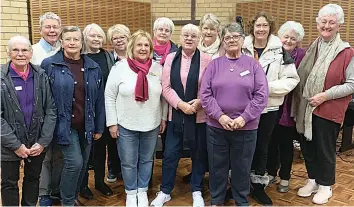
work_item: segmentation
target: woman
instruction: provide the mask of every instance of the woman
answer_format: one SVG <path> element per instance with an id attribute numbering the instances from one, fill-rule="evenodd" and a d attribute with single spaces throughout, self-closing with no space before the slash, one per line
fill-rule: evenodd
<path id="1" fill-rule="evenodd" d="M 155 20 L 153 28 L 154 33 L 153 46 L 154 51 L 153 52 L 153 56 L 154 60 L 159 61 L 160 65 L 164 65 L 167 55 L 173 52 L 177 51 L 177 46 L 171 41 L 171 37 L 174 30 L 174 25 L 171 19 L 164 17 L 162 17 Z"/>
<path id="2" fill-rule="evenodd" d="M 205 113 L 200 104 L 199 93 L 199 88 L 202 77 L 207 66 L 211 60 L 211 57 L 197 49 L 200 31 L 198 27 L 192 24 L 187 24 L 182 28 L 180 38 L 181 47 L 174 53 L 168 55 L 164 66 L 162 82 L 163 86 L 163 95 L 169 104 L 169 119 L 165 144 L 165 150 L 162 162 L 162 183 L 157 197 L 152 201 L 151 206 L 163 206 L 163 204 L 171 199 L 170 194 L 174 187 L 177 167 L 182 154 L 184 137 L 188 140 L 188 145 L 191 150 L 192 164 L 192 171 L 191 188 L 193 200 L 193 206 L 205 206 L 204 201 L 202 196 L 203 180 L 205 172 L 207 168 L 207 159 L 205 117 Z M 186 66 L 189 61 L 191 63 Z"/>
<path id="3" fill-rule="evenodd" d="M 214 59 L 218 57 L 223 55 L 224 51 L 222 51 L 220 36 L 219 36 L 221 24 L 217 16 L 211 13 L 208 13 L 203 16 L 200 21 L 201 38 L 198 47 L 198 49 L 205 53 L 209 55 Z"/>
<path id="4" fill-rule="evenodd" d="M 309 197 L 312 193 L 316 193 L 311 201 L 316 204 L 325 204 L 332 195 L 331 185 L 335 184 L 336 150 L 336 140 L 339 134 L 340 126 L 344 119 L 345 112 L 351 99 L 351 95 L 354 91 L 354 51 L 349 44 L 341 40 L 339 30 L 344 21 L 344 15 L 343 10 L 339 5 L 333 4 L 329 4 L 321 8 L 316 19 L 319 36 L 312 44 L 307 51 L 299 67 L 298 72 L 301 80 L 299 86 L 294 90 L 292 112 L 295 117 L 297 131 L 302 135 L 304 140 L 301 144 L 301 149 L 304 156 L 309 179 L 307 181 L 306 185 L 298 190 L 298 196 L 303 197 Z"/>
<path id="5" fill-rule="evenodd" d="M 167 115 L 167 102 L 161 97 L 162 91 L 161 80 L 162 70 L 162 66 L 156 62 L 152 61 L 153 51 L 153 45 L 150 35 L 146 32 L 140 30 L 132 35 L 128 43 L 127 52 L 127 58 L 118 62 L 113 66 L 108 78 L 105 93 L 106 114 L 107 124 L 112 138 L 117 138 L 117 145 L 122 167 L 122 173 L 126 195 L 126 206 L 133 206 L 148 206 L 147 190 L 152 171 L 152 165 L 158 134 L 165 130 Z"/>
<path id="6" fill-rule="evenodd" d="M 114 58 L 114 63 L 126 58 L 128 41 L 131 35 L 129 28 L 124 25 L 120 24 L 116 24 L 108 29 L 107 35 L 114 49 L 111 53 Z M 121 176 L 121 167 L 120 160 L 118 154 L 116 140 L 109 136 L 108 141 L 107 147 L 108 153 L 108 169 L 107 182 L 111 183 L 116 182 L 117 178 Z"/>
<path id="7" fill-rule="evenodd" d="M 105 111 L 104 104 L 104 89 L 101 72 L 99 65 L 86 55 L 81 55 L 81 51 L 84 43 L 83 36 L 79 27 L 73 26 L 63 27 L 60 37 L 63 49 L 54 55 L 42 61 L 41 67 L 45 69 L 49 77 L 55 102 L 58 109 L 58 118 L 54 136 L 54 140 L 60 147 L 64 157 L 64 163 L 63 170 L 61 175 L 60 190 L 62 201 L 62 205 L 66 206 L 79 205 L 83 205 L 78 199 L 78 193 L 85 173 L 90 152 L 92 141 L 100 139 L 104 130 Z"/>
<path id="8" fill-rule="evenodd" d="M 285 52 L 282 46 L 283 45 L 279 38 L 272 34 L 274 27 L 274 21 L 271 16 L 264 12 L 260 12 L 251 20 L 250 31 L 250 35 L 246 37 L 243 47 L 243 53 L 255 58 L 261 65 L 267 77 L 269 89 L 269 94 L 268 103 L 266 109 L 262 112 L 257 133 L 257 144 L 252 164 L 251 183 L 253 188 L 252 197 L 261 204 L 268 205 L 272 205 L 272 201 L 265 192 L 265 186 L 269 184 L 269 179 L 266 174 L 266 169 L 268 149 L 268 145 L 277 118 L 279 107 L 284 102 L 284 96 L 294 89 L 298 83 L 299 79 L 294 62 L 288 53 Z"/>
<path id="9" fill-rule="evenodd" d="M 105 86 L 106 81 L 108 77 L 109 72 L 114 64 L 114 60 L 112 54 L 102 48 L 106 41 L 106 36 L 104 32 L 100 26 L 93 23 L 88 25 L 84 28 L 83 33 L 85 49 L 85 53 L 93 60 L 99 65 L 102 71 L 103 85 Z M 106 154 L 106 147 L 108 139 L 111 139 L 108 128 L 105 128 L 104 132 L 101 138 L 93 142 L 92 154 L 91 154 L 93 161 L 94 169 L 95 185 L 95 189 L 104 195 L 109 196 L 113 194 L 112 190 L 109 187 L 104 181 L 105 174 Z M 88 177 L 89 175 L 87 171 L 83 180 L 80 191 L 80 196 L 88 199 L 92 199 L 93 195 L 91 191 L 88 187 Z"/>
<path id="10" fill-rule="evenodd" d="M 242 27 L 237 23 L 232 23 L 223 28 L 221 36 L 226 54 L 223 56 L 215 59 L 209 64 L 203 77 L 200 93 L 201 104 L 207 115 L 207 143 L 209 166 L 209 187 L 211 198 L 211 205 L 223 205 L 225 198 L 229 172 L 229 166 L 231 166 L 231 187 L 233 192 L 233 196 L 237 206 L 248 206 L 249 203 L 247 197 L 249 193 L 249 178 L 254 150 L 256 146 L 257 130 L 260 115 L 267 103 L 268 91 L 267 81 L 261 66 L 252 58 L 241 54 L 241 50 L 244 40 L 244 33 Z"/>
<path id="11" fill-rule="evenodd" d="M 284 193 L 289 191 L 289 185 L 290 175 L 293 159 L 294 152 L 293 149 L 293 140 L 299 140 L 299 135 L 296 130 L 295 123 L 291 114 L 292 91 L 289 94 L 284 97 L 284 103 L 279 108 L 279 112 L 276 125 L 275 125 L 269 145 L 268 152 L 267 170 L 270 184 L 271 183 L 275 182 L 278 174 L 279 163 L 280 165 L 279 175 L 281 180 L 277 188 L 278 192 Z M 284 50 L 290 54 L 295 63 L 297 69 L 305 54 L 304 50 L 298 47 L 304 36 L 304 29 L 301 24 L 293 21 L 288 21 L 282 25 L 278 31 L 278 36 L 283 44 Z"/>

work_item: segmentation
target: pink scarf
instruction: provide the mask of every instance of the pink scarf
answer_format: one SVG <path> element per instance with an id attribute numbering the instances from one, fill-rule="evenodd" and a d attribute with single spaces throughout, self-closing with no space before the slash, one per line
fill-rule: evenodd
<path id="1" fill-rule="evenodd" d="M 127 58 L 127 61 L 129 66 L 134 72 L 138 74 L 136 83 L 135 92 L 135 100 L 138 101 L 143 102 L 148 100 L 149 99 L 148 90 L 148 81 L 146 76 L 148 73 L 152 64 L 152 59 L 148 59 L 145 63 L 142 63 L 138 61 L 133 59 Z"/>
<path id="2" fill-rule="evenodd" d="M 25 81 L 27 80 L 29 73 L 29 69 L 30 65 L 28 63 L 27 68 L 25 72 L 22 72 L 16 68 L 16 67 L 12 62 L 10 65 L 13 70 Z"/>
<path id="3" fill-rule="evenodd" d="M 167 56 L 168 55 L 171 48 L 171 44 L 169 40 L 166 44 L 162 45 L 157 45 L 156 39 L 154 39 L 153 42 L 154 47 L 154 51 L 155 51 L 157 55 L 162 56 L 162 59 L 160 60 L 160 64 L 163 65 Z"/>

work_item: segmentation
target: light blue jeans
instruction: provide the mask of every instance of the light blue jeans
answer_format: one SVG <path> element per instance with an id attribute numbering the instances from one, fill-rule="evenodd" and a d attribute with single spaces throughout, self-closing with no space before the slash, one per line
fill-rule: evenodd
<path id="1" fill-rule="evenodd" d="M 125 187 L 126 194 L 135 194 L 138 192 L 145 192 L 148 190 L 148 186 L 152 172 L 152 167 L 159 129 L 158 127 L 150 131 L 145 132 L 133 131 L 127 129 L 119 125 L 119 136 L 117 142 L 118 152 L 121 162 L 122 174 Z"/>

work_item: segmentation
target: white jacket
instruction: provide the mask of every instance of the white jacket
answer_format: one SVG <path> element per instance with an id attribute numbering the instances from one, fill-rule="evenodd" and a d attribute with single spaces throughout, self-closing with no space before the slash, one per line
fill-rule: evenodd
<path id="1" fill-rule="evenodd" d="M 294 62 L 291 58 L 289 54 L 283 52 L 282 44 L 279 38 L 274 35 L 270 35 L 267 45 L 258 61 L 262 65 L 263 69 L 266 74 L 268 82 L 269 92 L 268 104 L 266 108 L 262 113 L 266 113 L 269 111 L 274 111 L 278 110 L 280 105 L 282 105 L 284 100 L 284 96 L 293 90 L 300 81 Z M 242 53 L 250 56 L 254 57 L 253 37 L 248 35 L 245 39 L 244 44 L 242 49 Z"/>

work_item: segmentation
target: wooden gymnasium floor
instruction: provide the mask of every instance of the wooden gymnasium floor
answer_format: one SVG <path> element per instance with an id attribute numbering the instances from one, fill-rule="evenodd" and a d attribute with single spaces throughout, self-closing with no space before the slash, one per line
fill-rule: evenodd
<path id="1" fill-rule="evenodd" d="M 327 206 L 354 206 L 354 150 L 351 150 L 337 157 L 336 183 L 333 187 L 333 196 L 328 203 Z M 306 170 L 304 165 L 304 161 L 299 158 L 299 152 L 295 152 L 294 159 L 291 184 L 291 190 L 287 193 L 283 194 L 276 192 L 276 183 L 266 189 L 276 206 L 309 206 L 314 205 L 311 201 L 312 197 L 308 198 L 301 198 L 296 195 L 297 189 L 305 183 L 306 177 Z M 94 194 L 94 198 L 91 200 L 80 198 L 80 201 L 86 205 L 95 206 L 125 206 L 125 195 L 122 180 L 119 180 L 115 183 L 108 185 L 112 188 L 114 195 L 109 197 L 103 196 L 97 191 L 94 188 L 93 173 L 91 170 L 89 184 L 91 189 Z M 182 159 L 179 164 L 176 181 L 176 186 L 172 194 L 172 200 L 165 205 L 168 206 L 192 206 L 192 199 L 191 194 L 189 191 L 189 185 L 182 182 L 182 177 L 188 173 L 190 163 L 190 159 Z M 155 194 L 159 191 L 159 187 L 161 183 L 161 160 L 157 160 L 155 163 L 153 178 L 153 187 L 148 192 L 150 202 L 155 198 Z M 204 195 L 206 205 L 210 205 L 210 200 L 207 182 L 205 182 Z M 260 206 L 255 201 L 250 198 L 250 204 L 253 206 Z M 225 204 L 229 206 L 234 205 L 234 201 L 230 201 Z M 22 178 L 22 169 L 21 171 L 21 180 Z M 208 180 L 208 176 L 206 176 L 206 181 Z"/>

